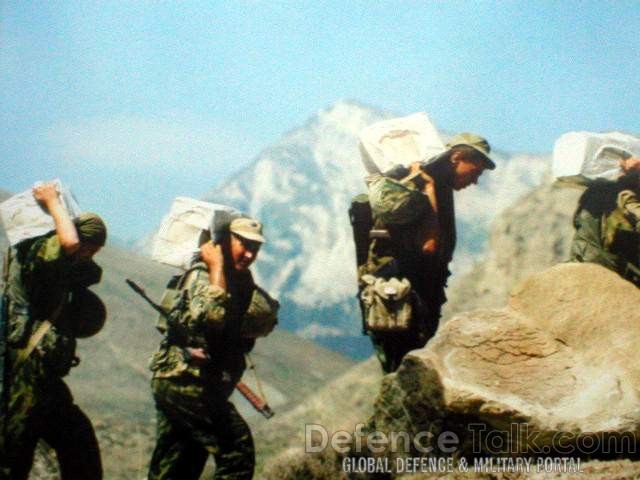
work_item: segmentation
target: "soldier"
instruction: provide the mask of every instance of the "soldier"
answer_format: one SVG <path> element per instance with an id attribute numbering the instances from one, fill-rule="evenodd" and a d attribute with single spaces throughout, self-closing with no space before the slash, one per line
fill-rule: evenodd
<path id="1" fill-rule="evenodd" d="M 598 263 L 616 272 L 640 288 L 640 158 L 629 156 L 620 160 L 621 175 L 614 181 L 599 179 L 590 181 L 586 190 L 580 198 L 574 217 L 575 234 L 571 246 L 570 261 Z"/>
<path id="2" fill-rule="evenodd" d="M 153 374 L 152 387 L 157 409 L 157 442 L 150 464 L 149 479 L 198 479 L 209 454 L 214 455 L 216 464 L 215 478 L 248 479 L 252 477 L 255 463 L 254 445 L 249 427 L 229 399 L 246 366 L 245 355 L 253 348 L 256 337 L 266 335 L 275 327 L 278 304 L 254 283 L 249 267 L 255 260 L 264 240 L 261 223 L 249 218 L 239 218 L 232 221 L 218 244 L 206 238 L 200 249 L 200 255 L 177 283 L 177 301 L 172 308 L 162 299 L 170 314 L 165 337 L 151 363 Z M 172 293 L 168 289 L 165 298 Z"/>
<path id="3" fill-rule="evenodd" d="M 103 325 L 106 313 L 103 303 L 86 288 L 100 281 L 101 269 L 91 259 L 106 242 L 106 226 L 96 214 L 84 214 L 73 221 L 60 201 L 54 184 L 43 184 L 34 188 L 33 194 L 38 203 L 54 218 L 55 230 L 43 236 L 25 240 L 8 250 L 5 262 L 5 286 L 3 294 L 8 322 L 5 385 L 0 451 L 5 475 L 13 480 L 28 478 L 37 441 L 42 437 L 56 450 L 62 479 L 102 479 L 102 471 L 99 448 L 91 422 L 74 402 L 70 391 L 62 379 L 79 360 L 75 355 L 76 338 L 93 335 Z"/>
<path id="4" fill-rule="evenodd" d="M 465 133 L 454 136 L 447 145 L 448 150 L 425 163 L 413 163 L 409 168 L 397 167 L 386 173 L 368 178 L 373 225 L 366 259 L 359 268 L 361 299 L 366 333 L 370 336 L 383 370 L 388 373 L 396 370 L 405 354 L 412 349 L 421 348 L 437 329 L 442 304 L 446 301 L 444 290 L 449 274 L 448 265 L 452 258 L 456 239 L 453 193 L 475 183 L 485 169 L 494 169 L 496 164 L 489 158 L 490 147 L 486 140 L 474 134 Z"/>

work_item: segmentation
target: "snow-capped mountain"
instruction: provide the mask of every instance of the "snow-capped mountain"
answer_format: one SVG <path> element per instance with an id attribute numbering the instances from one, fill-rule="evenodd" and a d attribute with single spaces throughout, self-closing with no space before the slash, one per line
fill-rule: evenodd
<path id="1" fill-rule="evenodd" d="M 366 190 L 363 181 L 365 173 L 357 146 L 357 134 L 365 126 L 393 115 L 349 101 L 341 101 L 317 113 L 303 126 L 286 133 L 277 144 L 264 150 L 251 166 L 211 191 L 203 200 L 231 205 L 264 221 L 267 242 L 254 269 L 257 281 L 280 299 L 283 305 L 281 318 L 282 326 L 340 351 L 359 356 L 368 350 L 368 343 L 360 334 L 360 319 L 356 300 L 355 253 L 347 210 L 353 196 Z M 459 239 L 454 268 L 457 273 L 466 269 L 483 250 L 490 222 L 497 214 L 534 186 L 547 174 L 550 161 L 548 157 L 525 155 L 509 155 L 497 152 L 495 156 L 498 169 L 483 176 L 479 185 L 456 194 Z"/>

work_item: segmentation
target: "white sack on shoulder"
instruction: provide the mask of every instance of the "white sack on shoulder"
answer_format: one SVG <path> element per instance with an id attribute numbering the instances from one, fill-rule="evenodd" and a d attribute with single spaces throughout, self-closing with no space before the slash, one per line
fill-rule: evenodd
<path id="1" fill-rule="evenodd" d="M 417 161 L 424 161 L 445 151 L 445 147 L 436 128 L 424 112 L 420 112 L 412 115 L 378 122 L 363 129 L 359 135 L 362 160 L 367 171 L 371 174 L 385 172 L 399 164 L 406 166 Z"/>
<path id="2" fill-rule="evenodd" d="M 55 229 L 55 225 L 52 217 L 40 207 L 34 198 L 30 189 L 11 197 L 0 204 L 0 216 L 9 242 L 12 247 L 24 239 L 37 237 Z M 82 211 L 69 188 L 64 186 L 58 178 L 50 182 L 54 183 L 59 194 L 59 198 L 71 217 L 76 218 Z"/>
<path id="3" fill-rule="evenodd" d="M 163 220 L 159 230 L 154 239 L 151 257 L 158 262 L 185 269 L 189 268 L 191 261 L 198 251 L 202 232 L 209 231 L 215 240 L 216 235 L 225 229 L 233 218 L 241 216 L 240 212 L 232 207 L 206 202 L 185 197 L 176 197 L 169 213 Z"/>
<path id="4" fill-rule="evenodd" d="M 569 177 L 581 175 L 590 179 L 600 178 L 615 179 L 621 172 L 618 161 L 626 156 L 640 156 L 640 138 L 620 132 L 598 133 L 580 131 L 582 132 L 570 132 L 561 136 L 554 145 L 552 170 L 555 178 Z"/>

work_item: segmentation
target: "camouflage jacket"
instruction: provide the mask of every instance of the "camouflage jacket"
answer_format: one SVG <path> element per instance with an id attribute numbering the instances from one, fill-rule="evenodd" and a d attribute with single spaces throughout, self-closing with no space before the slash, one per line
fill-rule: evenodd
<path id="1" fill-rule="evenodd" d="M 640 235 L 635 214 L 636 210 L 638 194 L 637 188 L 629 188 L 628 182 L 623 178 L 617 181 L 597 180 L 592 182 L 580 198 L 574 217 L 575 233 L 571 244 L 570 261 L 598 263 L 618 273 L 625 278 L 640 286 Z"/>
<path id="2" fill-rule="evenodd" d="M 190 271 L 182 287 L 182 295 L 177 314 L 173 316 L 159 349 L 151 359 L 150 365 L 154 378 L 180 378 L 189 379 L 225 388 L 231 386 L 231 391 L 241 376 L 246 366 L 244 355 L 253 348 L 255 340 L 243 334 L 243 325 L 252 306 L 256 291 L 262 291 L 254 283 L 250 273 L 228 273 L 228 292 L 210 284 L 207 268 L 205 264 L 201 262 L 200 267 Z M 211 359 L 200 367 L 190 360 L 187 348 L 203 348 Z"/>
<path id="3" fill-rule="evenodd" d="M 31 353 L 31 360 L 39 364 L 43 375 L 65 376 L 76 363 L 75 351 L 76 343 L 71 319 L 64 308 L 68 305 L 69 293 L 75 289 L 84 288 L 100 280 L 101 270 L 95 263 L 90 262 L 85 265 L 74 264 L 71 258 L 64 253 L 56 235 L 52 233 L 35 239 L 27 240 L 9 249 L 8 279 L 5 290 L 8 306 L 9 325 L 8 342 L 11 356 L 15 357 L 18 351 L 25 347 L 30 338 L 43 321 L 48 320 L 52 322 L 52 326 L 43 337 L 35 351 Z"/>
<path id="4" fill-rule="evenodd" d="M 425 171 L 433 178 L 438 207 L 437 214 L 429 204 L 421 208 L 419 217 L 401 225 L 386 225 L 378 219 L 374 228 L 384 228 L 389 232 L 390 238 L 374 239 L 370 246 L 367 262 L 359 270 L 360 278 L 367 273 L 381 277 L 398 276 L 408 278 L 412 286 L 431 311 L 438 312 L 441 306 L 446 300 L 444 289 L 449 274 L 448 265 L 452 258 L 456 242 L 456 234 L 453 191 L 448 178 L 449 172 L 446 168 L 446 163 L 440 163 L 426 166 Z M 439 226 L 439 246 L 437 255 L 424 255 L 420 250 L 418 231 L 426 220 L 425 215 L 436 215 Z M 405 171 L 397 173 L 397 176 L 406 175 Z M 423 196 L 425 202 L 429 201 Z"/>

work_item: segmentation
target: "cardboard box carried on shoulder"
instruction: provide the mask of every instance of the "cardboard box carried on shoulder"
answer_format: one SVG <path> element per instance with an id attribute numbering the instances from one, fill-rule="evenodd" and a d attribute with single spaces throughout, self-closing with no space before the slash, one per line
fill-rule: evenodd
<path id="1" fill-rule="evenodd" d="M 176 197 L 169 213 L 163 220 L 159 230 L 154 239 L 151 257 L 154 261 L 188 270 L 193 259 L 198 252 L 203 232 L 209 232 L 214 242 L 218 240 L 221 232 L 225 231 L 233 219 L 242 216 L 240 212 L 232 207 L 206 202 L 185 197 Z"/>
<path id="2" fill-rule="evenodd" d="M 445 147 L 436 128 L 424 112 L 377 122 L 363 129 L 359 135 L 361 156 L 363 164 L 369 174 L 384 173 L 399 164 L 406 166 L 414 162 L 422 162 L 445 151 Z"/>
<path id="3" fill-rule="evenodd" d="M 10 245 L 14 246 L 23 240 L 43 235 L 56 228 L 53 219 L 36 201 L 30 189 L 11 197 L 0 204 L 0 217 Z M 70 189 L 64 186 L 58 178 L 50 182 L 55 184 L 62 203 L 71 217 L 76 218 L 82 212 Z"/>
<path id="4" fill-rule="evenodd" d="M 627 134 L 619 132 L 597 133 L 581 131 L 565 133 L 554 144 L 552 170 L 554 177 L 559 178 L 567 178 L 581 176 L 591 179 L 599 178 L 614 179 L 622 172 L 619 166 L 620 159 L 635 156 L 640 156 L 640 138 Z"/>

